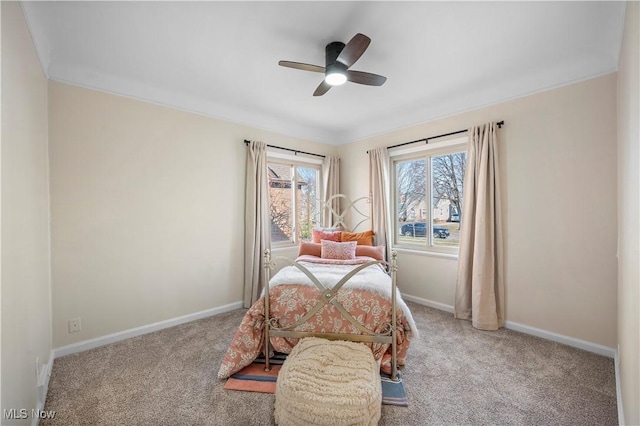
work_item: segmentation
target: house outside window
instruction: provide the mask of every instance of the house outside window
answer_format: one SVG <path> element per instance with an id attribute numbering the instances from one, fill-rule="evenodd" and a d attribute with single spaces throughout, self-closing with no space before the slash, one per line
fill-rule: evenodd
<path id="1" fill-rule="evenodd" d="M 269 157 L 267 166 L 270 201 L 269 209 L 270 213 L 271 240 L 274 247 L 296 244 L 300 241 L 310 241 L 313 227 L 317 225 L 320 217 L 320 165 L 311 163 L 295 162 L 290 162 L 283 159 Z"/>
<path id="2" fill-rule="evenodd" d="M 456 254 L 459 246 L 462 204 L 464 189 L 464 177 L 466 166 L 466 137 L 432 144 L 425 147 L 407 149 L 390 154 L 392 165 L 392 186 L 395 190 L 393 197 L 395 232 L 394 246 L 401 248 Z"/>

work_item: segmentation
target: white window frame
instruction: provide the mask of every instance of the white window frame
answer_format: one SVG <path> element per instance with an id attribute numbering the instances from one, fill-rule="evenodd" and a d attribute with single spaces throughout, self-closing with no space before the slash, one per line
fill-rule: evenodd
<path id="1" fill-rule="evenodd" d="M 304 157 L 278 152 L 267 150 L 267 164 L 275 163 L 290 166 L 316 169 L 318 173 L 317 191 L 320 198 L 323 191 L 322 166 L 323 162 L 322 159 Z M 293 236 L 292 241 L 271 242 L 272 248 L 277 249 L 289 248 L 298 246 L 300 241 L 297 230 L 298 228 L 296 188 L 297 188 L 297 173 L 293 172 L 292 193 L 292 232 Z"/>
<path id="2" fill-rule="evenodd" d="M 466 151 L 468 138 L 466 136 L 407 148 L 394 150 L 389 153 L 390 160 L 391 198 L 393 228 L 393 247 L 405 251 L 429 254 L 444 257 L 458 258 L 459 247 L 446 247 L 433 245 L 433 232 L 428 232 L 426 243 L 399 241 L 398 200 L 399 196 L 396 183 L 396 162 L 400 161 L 426 159 L 426 187 L 427 217 L 426 222 L 431 230 L 433 210 L 433 197 L 431 193 L 431 157 L 457 152 Z"/>

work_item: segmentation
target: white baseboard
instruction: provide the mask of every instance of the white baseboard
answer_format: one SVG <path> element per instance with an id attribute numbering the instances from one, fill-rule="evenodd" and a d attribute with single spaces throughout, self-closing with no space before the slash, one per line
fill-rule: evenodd
<path id="1" fill-rule="evenodd" d="M 618 420 L 618 425 L 625 425 L 624 413 L 623 406 L 620 375 L 619 362 L 619 358 L 620 346 L 618 345 L 615 355 L 614 362 L 615 369 L 616 391 L 617 400 Z"/>
<path id="2" fill-rule="evenodd" d="M 616 354 L 616 349 L 586 341 L 563 335 L 548 331 L 509 321 L 505 321 L 505 328 L 531 335 L 584 350 L 611 358 L 614 358 Z M 409 295 L 402 294 L 403 299 L 417 303 L 426 306 L 452 313 L 455 311 L 453 306 Z"/>
<path id="3" fill-rule="evenodd" d="M 601 355 L 611 358 L 615 358 L 615 349 L 610 347 L 605 346 L 582 340 L 571 337 L 532 327 L 509 321 L 505 321 L 505 328 L 542 338 L 552 341 L 570 346 Z"/>
<path id="4" fill-rule="evenodd" d="M 37 397 L 36 412 L 41 412 L 45 407 L 46 397 L 47 397 L 49 381 L 51 376 L 55 355 L 53 348 L 50 353 L 48 362 L 44 365 L 38 374 L 37 381 Z M 36 416 L 32 416 L 32 426 L 38 426 L 40 418 Z"/>
<path id="5" fill-rule="evenodd" d="M 159 322 L 115 333 L 91 339 L 60 347 L 54 349 L 55 358 L 84 351 L 123 340 L 157 331 L 163 329 L 186 323 L 218 314 L 229 312 L 243 307 L 243 302 L 239 301 L 226 305 L 190 314 Z"/>
<path id="6" fill-rule="evenodd" d="M 432 301 L 414 296 L 403 294 L 401 295 L 404 300 L 414 302 L 424 306 L 428 306 L 429 307 L 451 313 L 455 312 L 454 311 L 454 306 L 448 305 L 441 303 Z"/>

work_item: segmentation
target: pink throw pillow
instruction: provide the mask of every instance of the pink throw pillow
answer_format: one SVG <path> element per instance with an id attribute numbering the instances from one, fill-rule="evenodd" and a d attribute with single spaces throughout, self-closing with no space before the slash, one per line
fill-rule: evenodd
<path id="1" fill-rule="evenodd" d="M 341 238 L 342 231 L 325 231 L 317 229 L 312 229 L 312 239 L 314 243 L 319 243 L 323 240 L 327 240 L 331 241 L 340 242 Z"/>
<path id="2" fill-rule="evenodd" d="M 356 250 L 356 256 L 367 256 L 378 260 L 385 261 L 385 253 L 386 246 L 383 245 L 379 246 L 375 246 L 357 245 Z"/>
<path id="3" fill-rule="evenodd" d="M 358 243 L 354 241 L 350 242 L 336 242 L 325 240 L 321 240 L 321 257 L 324 259 L 331 259 L 350 260 L 355 259 L 355 255 L 357 244 Z"/>
<path id="4" fill-rule="evenodd" d="M 314 256 L 321 257 L 321 244 L 319 243 L 307 242 L 301 241 L 299 247 L 299 251 L 298 256 L 306 255 L 310 255 Z"/>

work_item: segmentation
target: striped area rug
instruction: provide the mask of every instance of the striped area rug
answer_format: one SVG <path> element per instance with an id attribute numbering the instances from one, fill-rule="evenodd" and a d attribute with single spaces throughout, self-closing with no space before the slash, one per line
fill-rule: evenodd
<path id="1" fill-rule="evenodd" d="M 275 393 L 276 387 L 277 376 L 282 364 L 286 358 L 286 354 L 277 353 L 270 359 L 271 369 L 268 373 L 264 371 L 264 358 L 260 357 L 251 364 L 229 378 L 223 389 L 232 390 L 268 393 Z M 401 376 L 397 382 L 392 381 L 389 376 L 381 372 L 382 398 L 382 404 L 408 407 L 408 399 L 403 384 Z"/>

